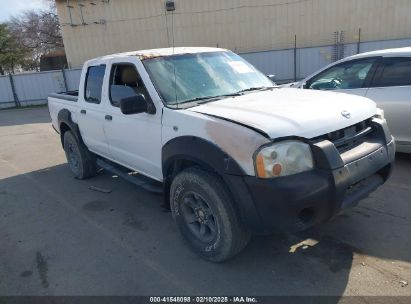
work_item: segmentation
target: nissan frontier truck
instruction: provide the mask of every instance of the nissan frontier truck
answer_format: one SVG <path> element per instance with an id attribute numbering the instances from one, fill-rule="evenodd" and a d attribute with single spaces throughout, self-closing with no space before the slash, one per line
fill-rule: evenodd
<path id="1" fill-rule="evenodd" d="M 346 94 L 294 89 L 278 89 L 270 79 L 237 54 L 227 50 L 216 48 L 186 48 L 182 47 L 139 51 L 105 56 L 87 61 L 84 65 L 78 91 L 49 95 L 48 104 L 54 129 L 59 133 L 69 167 L 76 178 L 85 179 L 94 176 L 100 167 L 117 173 L 149 191 L 161 192 L 183 237 L 191 249 L 209 261 L 219 262 L 232 258 L 246 246 L 252 234 L 303 230 L 330 219 L 344 209 L 354 206 L 384 183 L 390 175 L 395 153 L 395 144 L 382 113 L 370 99 Z"/>

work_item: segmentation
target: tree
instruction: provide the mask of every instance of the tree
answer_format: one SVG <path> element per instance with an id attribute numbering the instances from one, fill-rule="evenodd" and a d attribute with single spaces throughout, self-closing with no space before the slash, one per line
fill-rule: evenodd
<path id="1" fill-rule="evenodd" d="M 60 29 L 59 19 L 54 8 L 50 6 L 50 10 L 44 11 L 33 11 L 35 10 L 26 11 L 21 15 L 17 17 L 12 17 L 8 23 L 8 28 L 12 36 L 14 37 L 19 48 L 24 51 L 27 55 L 22 67 L 27 70 L 39 69 L 40 59 L 42 55 L 64 47 Z"/>
<path id="2" fill-rule="evenodd" d="M 0 24 L 0 74 L 3 75 L 7 72 L 14 73 L 15 68 L 23 64 L 26 54 L 18 45 L 17 41 L 11 34 L 6 24 Z"/>

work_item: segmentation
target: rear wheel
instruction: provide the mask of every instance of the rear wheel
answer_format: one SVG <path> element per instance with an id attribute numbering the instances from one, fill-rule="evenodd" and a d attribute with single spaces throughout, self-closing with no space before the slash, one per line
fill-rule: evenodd
<path id="1" fill-rule="evenodd" d="M 81 143 L 79 143 L 71 131 L 66 131 L 64 134 L 64 148 L 66 156 L 70 169 L 76 178 L 81 179 L 85 179 L 93 176 L 96 174 L 97 170 L 96 160 L 93 154 Z"/>
<path id="2" fill-rule="evenodd" d="M 184 238 L 188 243 L 192 250 L 206 259 L 215 262 L 220 262 L 228 259 L 239 253 L 247 244 L 250 238 L 250 234 L 240 221 L 236 211 L 234 209 L 233 201 L 223 182 L 218 175 L 195 167 L 185 170 L 177 175 L 174 179 L 171 186 L 170 195 L 172 213 L 180 231 Z"/>

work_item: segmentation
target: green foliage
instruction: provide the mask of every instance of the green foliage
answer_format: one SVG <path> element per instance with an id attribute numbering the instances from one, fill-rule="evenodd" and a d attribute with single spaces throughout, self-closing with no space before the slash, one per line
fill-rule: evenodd
<path id="1" fill-rule="evenodd" d="M 10 33 L 6 24 L 0 24 L 0 74 L 3 75 L 7 72 L 14 73 L 15 68 L 22 65 L 24 62 L 26 54 L 18 45 L 16 40 Z"/>
<path id="2" fill-rule="evenodd" d="M 64 49 L 58 18 L 53 0 L 47 0 L 50 4 L 50 8 L 46 10 L 27 10 L 18 15 L 10 17 L 7 23 L 0 23 L 0 75 L 7 73 L 14 73 L 15 71 L 30 70 L 39 70 L 40 64 L 40 59 L 42 55 L 58 50 Z"/>

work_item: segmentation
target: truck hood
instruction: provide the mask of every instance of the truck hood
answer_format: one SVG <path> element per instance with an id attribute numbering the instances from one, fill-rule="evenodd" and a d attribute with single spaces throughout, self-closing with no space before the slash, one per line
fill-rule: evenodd
<path id="1" fill-rule="evenodd" d="M 289 136 L 296 136 L 309 139 L 350 126 L 374 116 L 377 111 L 376 104 L 369 99 L 362 97 L 340 93 L 284 88 L 258 92 L 220 100 L 193 107 L 188 110 L 235 122 L 262 131 L 272 139 Z"/>

